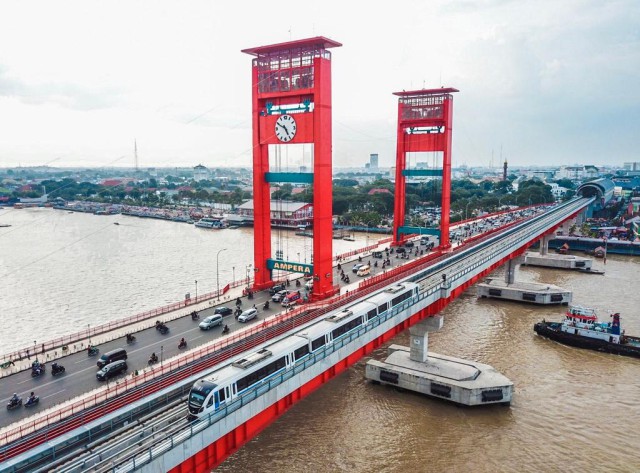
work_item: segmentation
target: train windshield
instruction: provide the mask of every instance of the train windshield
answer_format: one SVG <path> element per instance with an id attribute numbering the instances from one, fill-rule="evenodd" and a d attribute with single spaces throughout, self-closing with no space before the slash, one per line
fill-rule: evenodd
<path id="1" fill-rule="evenodd" d="M 189 403 L 194 406 L 202 406 L 207 396 L 211 391 L 217 387 L 217 385 L 203 380 L 199 380 L 192 388 L 189 395 Z"/>

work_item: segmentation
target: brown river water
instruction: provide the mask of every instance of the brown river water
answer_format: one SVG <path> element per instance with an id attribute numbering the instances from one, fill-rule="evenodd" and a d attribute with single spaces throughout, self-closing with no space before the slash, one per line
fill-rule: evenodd
<path id="1" fill-rule="evenodd" d="M 510 407 L 464 408 L 385 386 L 372 385 L 364 379 L 365 358 L 297 404 L 219 467 L 217 471 L 240 472 L 428 472 L 640 472 L 640 360 L 567 347 L 539 337 L 533 332 L 533 324 L 541 319 L 560 320 L 565 308 L 557 306 L 543 307 L 477 298 L 474 286 L 444 310 L 444 329 L 430 336 L 430 349 L 436 352 L 491 364 L 515 383 L 515 394 Z M 603 320 L 613 311 L 621 312 L 627 334 L 640 334 L 640 259 L 609 255 L 606 266 L 598 260 L 593 267 L 607 271 L 603 276 L 535 268 L 518 268 L 518 280 L 552 283 L 573 290 L 574 303 L 595 308 Z M 408 333 L 402 333 L 389 343 L 409 344 Z M 386 356 L 386 346 L 372 353 L 373 358 L 381 359 Z"/>
<path id="2" fill-rule="evenodd" d="M 491 364 L 515 383 L 515 394 L 510 407 L 462 408 L 443 402 L 364 381 L 365 358 L 303 400 L 217 468 L 224 472 L 506 472 L 640 472 L 640 360 L 567 347 L 535 336 L 532 325 L 541 319 L 560 320 L 565 307 L 542 307 L 476 298 L 473 287 L 444 310 L 444 328 L 429 338 L 432 351 Z M 194 293 L 196 279 L 200 293 L 216 289 L 216 251 L 227 248 L 219 257 L 219 283 L 242 278 L 251 259 L 252 229 L 209 231 L 182 224 L 130 217 L 75 214 L 47 209 L 0 210 L 0 222 L 13 225 L 0 230 L 0 353 L 77 330 L 101 320 L 112 320 L 181 299 L 186 292 Z M 603 320 L 613 311 L 622 313 L 622 324 L 628 334 L 640 336 L 640 259 L 610 255 L 606 265 L 596 260 L 594 267 L 607 271 L 604 276 L 534 268 L 518 269 L 518 280 L 552 283 L 572 290 L 574 303 L 595 308 Z M 280 240 L 286 259 L 310 258 L 311 239 L 290 235 Z M 334 254 L 366 245 L 365 237 L 356 234 L 357 242 L 334 241 Z M 402 333 L 390 342 L 408 346 L 408 333 Z M 375 359 L 386 357 L 386 346 L 371 354 Z"/>

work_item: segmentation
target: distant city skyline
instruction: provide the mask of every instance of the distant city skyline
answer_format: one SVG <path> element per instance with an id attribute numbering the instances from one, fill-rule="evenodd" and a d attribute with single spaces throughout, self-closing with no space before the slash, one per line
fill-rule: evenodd
<path id="1" fill-rule="evenodd" d="M 251 165 L 251 58 L 239 51 L 244 48 L 321 35 L 343 43 L 344 47 L 332 49 L 334 167 L 364 167 L 371 154 L 379 154 L 379 168 L 392 167 L 395 161 L 397 104 L 393 91 L 452 86 L 461 90 L 454 96 L 453 165 L 501 167 L 505 158 L 511 166 L 573 164 L 608 164 L 638 161 L 638 124 L 640 120 L 640 89 L 629 85 L 640 83 L 640 37 L 637 33 L 639 2 L 553 1 L 411 1 L 365 9 L 359 4 L 333 1 L 276 10 L 271 4 L 256 1 L 223 3 L 197 0 L 185 5 L 174 0 L 149 3 L 80 1 L 34 2 L 2 2 L 0 10 L 0 167 L 45 165 L 75 167 L 135 166 L 134 140 L 140 167 L 189 167 L 200 163 L 210 168 Z"/>

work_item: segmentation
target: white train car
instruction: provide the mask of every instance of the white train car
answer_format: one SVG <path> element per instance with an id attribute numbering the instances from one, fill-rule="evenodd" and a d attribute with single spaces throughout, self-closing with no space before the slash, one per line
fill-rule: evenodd
<path id="1" fill-rule="evenodd" d="M 214 412 L 246 391 L 256 387 L 282 372 L 292 368 L 295 364 L 314 352 L 357 329 L 374 318 L 384 314 L 395 306 L 410 298 L 417 296 L 420 288 L 416 283 L 404 282 L 387 288 L 346 308 L 332 312 L 325 318 L 309 325 L 295 334 L 291 335 L 216 370 L 206 377 L 197 381 L 190 391 L 188 402 L 189 418 L 199 418 Z"/>

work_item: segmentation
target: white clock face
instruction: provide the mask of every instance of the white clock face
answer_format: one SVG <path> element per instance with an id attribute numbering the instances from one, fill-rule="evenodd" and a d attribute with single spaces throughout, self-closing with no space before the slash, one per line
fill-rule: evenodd
<path id="1" fill-rule="evenodd" d="M 278 139 L 283 142 L 289 142 L 295 137 L 296 131 L 296 123 L 294 118 L 290 115 L 285 114 L 280 116 L 277 120 L 275 126 L 275 134 Z"/>

